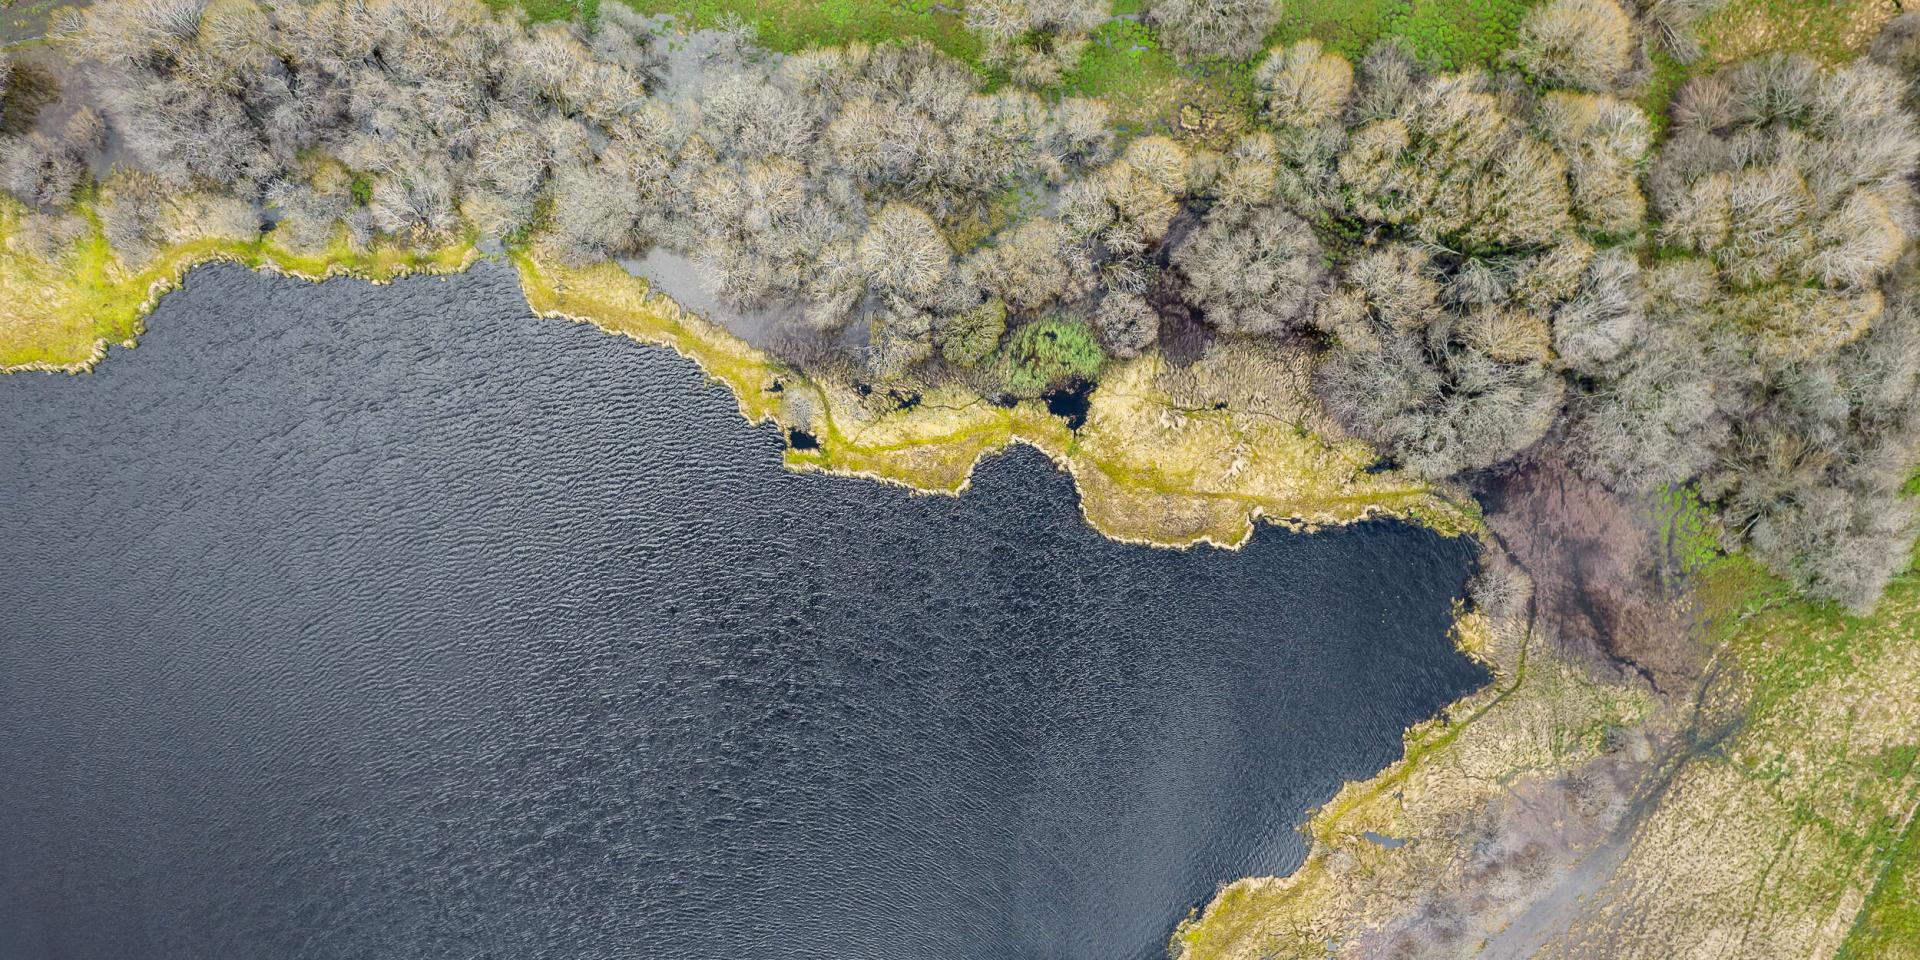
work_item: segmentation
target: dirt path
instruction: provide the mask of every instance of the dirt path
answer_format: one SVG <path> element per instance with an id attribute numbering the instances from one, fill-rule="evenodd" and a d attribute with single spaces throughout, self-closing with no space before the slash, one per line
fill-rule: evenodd
<path id="1" fill-rule="evenodd" d="M 1484 944 L 1475 960 L 1530 960 L 1545 956 L 1562 956 L 1582 945 L 1561 943 L 1551 950 L 1555 940 L 1568 932 L 1579 920 L 1601 914 L 1603 902 L 1630 894 L 1616 882 L 1620 868 L 1634 848 L 1638 829 L 1657 811 L 1681 772 L 1697 757 L 1713 753 L 1740 728 L 1743 717 L 1721 718 L 1706 716 L 1707 695 L 1723 677 L 1724 662 L 1717 654 L 1704 666 L 1703 677 L 1692 692 L 1688 721 L 1669 756 L 1653 769 L 1609 835 L 1564 872 L 1519 916 Z"/>
<path id="2" fill-rule="evenodd" d="M 62 3 L 57 0 L 0 0 L 0 47 L 11 47 L 37 41 L 46 35 L 52 24 L 55 11 L 66 8 L 80 9 L 90 5 L 90 0 Z"/>

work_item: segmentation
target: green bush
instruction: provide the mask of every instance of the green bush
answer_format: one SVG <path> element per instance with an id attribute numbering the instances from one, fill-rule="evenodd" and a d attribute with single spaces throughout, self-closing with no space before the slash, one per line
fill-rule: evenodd
<path id="1" fill-rule="evenodd" d="M 1052 388 L 1064 385 L 1075 379 L 1094 379 L 1106 357 L 1090 329 L 1082 323 L 1063 317 L 1051 317 L 1023 326 L 1009 340 L 1002 355 L 1004 385 L 1010 394 L 1022 397 L 1036 397 Z"/>

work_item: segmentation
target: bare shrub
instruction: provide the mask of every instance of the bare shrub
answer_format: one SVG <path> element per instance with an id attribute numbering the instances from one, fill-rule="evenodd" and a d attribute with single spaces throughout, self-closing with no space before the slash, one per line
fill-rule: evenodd
<path id="1" fill-rule="evenodd" d="M 1059 82 L 1063 75 L 1074 68 L 1088 43 L 1088 35 L 1106 19 L 1109 5 L 1101 0 L 984 0 L 966 5 L 966 26 L 987 41 L 983 59 L 991 65 L 1007 68 L 1015 82 L 1032 86 L 1048 86 Z"/>
<path id="2" fill-rule="evenodd" d="M 1180 60 L 1191 61 L 1220 58 L 1237 60 L 1250 56 L 1261 49 L 1264 36 L 1278 22 L 1279 8 L 1275 0 L 1155 0 L 1146 10 L 1147 21 L 1157 28 L 1162 41 Z"/>
<path id="3" fill-rule="evenodd" d="M 7 241 L 23 252 L 43 261 L 58 262 L 73 251 L 79 240 L 88 233 L 88 224 L 82 217 L 69 211 L 40 212 L 32 211 L 15 220 Z"/>
<path id="4" fill-rule="evenodd" d="M 84 164 L 76 152 L 37 131 L 22 137 L 0 139 L 0 187 L 29 205 L 51 208 L 66 206 L 86 171 Z"/>
<path id="5" fill-rule="evenodd" d="M 1004 302 L 996 299 L 988 301 L 980 306 L 953 314 L 944 319 L 936 333 L 942 357 L 949 363 L 962 368 L 972 367 L 995 352 L 1005 332 L 1008 309 Z"/>
<path id="6" fill-rule="evenodd" d="M 1615 88 L 1634 66 L 1635 38 L 1632 19 L 1616 0 L 1552 0 L 1532 8 L 1522 20 L 1511 56 L 1513 63 L 1526 73 L 1548 83 L 1595 91 Z"/>
<path id="7" fill-rule="evenodd" d="M 995 245 L 982 249 L 968 259 L 968 266 L 979 284 L 989 294 L 1015 309 L 1028 312 L 1038 311 L 1067 295 L 1073 279 L 1072 271 L 1064 255 L 1069 239 L 1067 232 L 1056 220 L 1038 218 L 1018 225 L 1000 237 Z"/>
<path id="8" fill-rule="evenodd" d="M 1287 126 L 1312 126 L 1337 118 L 1345 108 L 1352 92 L 1354 72 L 1350 63 L 1339 55 L 1324 52 L 1317 41 L 1305 39 L 1284 48 L 1275 48 L 1261 64 L 1253 78 L 1268 117 L 1274 123 Z"/>
<path id="9" fill-rule="evenodd" d="M 1152 345 L 1158 338 L 1159 318 L 1153 307 L 1138 295 L 1116 291 L 1102 298 L 1094 314 L 1094 329 L 1102 344 L 1111 356 L 1124 359 L 1134 357 Z"/>
<path id="10" fill-rule="evenodd" d="M 1408 468 L 1434 478 L 1490 466 L 1537 442 L 1549 430 L 1560 408 L 1563 385 L 1545 366 L 1545 324 L 1515 307 L 1475 309 L 1463 315 L 1449 310 L 1440 298 L 1445 287 L 1433 276 L 1436 266 L 1428 255 L 1411 247 L 1391 247 L 1368 254 L 1355 263 L 1344 285 L 1317 308 L 1314 324 L 1332 336 L 1334 348 L 1315 374 L 1316 390 L 1330 411 L 1356 433 L 1375 443 Z"/>
<path id="11" fill-rule="evenodd" d="M 1659 48 L 1682 64 L 1691 64 L 1701 56 L 1700 44 L 1694 34 L 1694 26 L 1702 18 L 1718 10 L 1726 4 L 1726 0 L 1639 0 L 1643 29 Z"/>
<path id="12" fill-rule="evenodd" d="M 103 184 L 97 209 L 103 231 L 111 247 L 122 262 L 130 266 L 142 265 L 155 254 L 164 235 L 163 214 L 167 198 L 166 192 L 156 177 L 139 171 L 121 171 Z"/>
<path id="13" fill-rule="evenodd" d="M 875 286 L 908 297 L 925 297 L 933 293 L 952 268 L 952 250 L 931 217 L 923 211 L 902 203 L 894 203 L 885 207 L 869 226 L 860 243 L 860 258 Z"/>
<path id="14" fill-rule="evenodd" d="M 1226 209 L 1215 212 L 1173 252 L 1173 261 L 1188 281 L 1182 295 L 1202 310 L 1207 321 L 1223 332 L 1233 334 L 1274 334 L 1287 330 L 1311 305 L 1314 287 L 1321 273 L 1321 249 L 1311 230 L 1297 217 L 1281 208 L 1269 206 L 1242 215 Z"/>

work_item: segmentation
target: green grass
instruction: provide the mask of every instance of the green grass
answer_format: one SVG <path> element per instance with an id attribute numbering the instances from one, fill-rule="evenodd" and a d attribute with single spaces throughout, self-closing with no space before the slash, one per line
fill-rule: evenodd
<path id="1" fill-rule="evenodd" d="M 1712 612 L 1711 645 L 1724 644 L 1737 662 L 1760 678 L 1752 690 L 1749 713 L 1803 691 L 1852 663 L 1852 647 L 1859 638 L 1859 627 L 1873 622 L 1848 616 L 1837 605 L 1803 600 L 1785 583 L 1743 552 L 1719 557 L 1702 572 L 1700 591 L 1706 609 Z M 1905 577 L 1893 587 L 1912 592 L 1915 584 Z M 1888 608 L 1905 606 L 1894 600 Z"/>
<path id="2" fill-rule="evenodd" d="M 1018 330 L 1005 346 L 1002 358 L 1006 386 L 1014 395 L 1031 397 L 1074 379 L 1094 379 L 1105 360 L 1104 353 L 1095 341 L 1092 332 L 1083 324 L 1060 317 L 1051 317 L 1028 325 Z"/>
<path id="3" fill-rule="evenodd" d="M 1651 57 L 1653 70 L 1645 90 L 1636 98 L 1636 102 L 1649 119 L 1655 138 L 1663 137 L 1669 121 L 1668 106 L 1680 88 L 1693 74 L 1693 69 L 1664 52 L 1656 50 Z"/>
<path id="4" fill-rule="evenodd" d="M 1072 95 L 1106 99 L 1123 125 L 1128 126 L 1161 111 L 1183 86 L 1183 72 L 1170 55 L 1159 46 L 1153 30 L 1135 21 L 1110 21 L 1096 30 L 1078 65 L 1062 81 L 1062 92 Z"/>
<path id="5" fill-rule="evenodd" d="M 1701 501 L 1696 491 L 1689 487 L 1673 487 L 1661 494 L 1653 507 L 1655 518 L 1660 527 L 1662 540 L 1666 546 L 1668 554 L 1680 567 L 1682 572 L 1692 574 L 1704 569 L 1720 556 L 1713 511 Z"/>
<path id="6" fill-rule="evenodd" d="M 1835 960 L 1890 960 L 1914 956 L 1913 949 L 1920 944 L 1920 816 L 1915 816 L 1908 823 L 1898 842 L 1888 854 L 1885 868 L 1837 955 Z"/>
<path id="7" fill-rule="evenodd" d="M 1354 60 L 1360 59 L 1375 42 L 1386 37 L 1400 37 L 1424 61 L 1441 68 L 1452 69 L 1492 63 L 1508 47 L 1532 0 L 1294 0 L 1284 4 L 1282 22 L 1268 40 L 1274 43 L 1288 43 L 1310 37 Z"/>
<path id="8" fill-rule="evenodd" d="M 497 9 L 520 8 L 533 22 L 545 22 L 569 19 L 575 17 L 591 20 L 596 16 L 600 0 L 485 0 L 489 5 Z"/>
<path id="9" fill-rule="evenodd" d="M 980 44 L 965 28 L 960 14 L 936 8 L 930 0 L 623 0 L 642 13 L 670 15 L 697 28 L 714 26 L 734 17 L 754 29 L 760 45 L 782 53 L 855 41 L 874 42 L 917 37 L 925 40 L 957 59 L 980 68 Z M 502 0 L 527 4 L 552 4 L 564 0 Z"/>

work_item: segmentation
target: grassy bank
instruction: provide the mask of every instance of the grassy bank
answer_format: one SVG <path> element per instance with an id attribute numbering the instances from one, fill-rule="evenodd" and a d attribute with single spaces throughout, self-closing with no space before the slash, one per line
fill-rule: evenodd
<path id="1" fill-rule="evenodd" d="M 1467 858 L 1470 839 L 1461 835 L 1476 814 L 1524 782 L 1583 764 L 1600 755 L 1610 733 L 1642 722 L 1655 706 L 1645 694 L 1596 681 L 1588 672 L 1557 657 L 1541 640 L 1517 625 L 1497 625 L 1471 612 L 1459 619 L 1459 645 L 1490 666 L 1495 682 L 1406 732 L 1403 758 L 1368 780 L 1348 783 L 1305 824 L 1311 847 L 1305 863 L 1290 876 L 1251 878 L 1231 884 L 1174 935 L 1172 946 L 1182 960 L 1229 958 L 1321 958 L 1342 953 L 1328 946 L 1351 945 L 1381 924 L 1415 910 L 1424 890 Z M 1406 841 L 1398 845 L 1381 844 L 1378 837 Z"/>
<path id="2" fill-rule="evenodd" d="M 930 389 L 909 405 L 863 393 L 852 382 L 814 381 L 648 290 L 645 283 L 608 264 L 584 269 L 560 268 L 521 253 L 514 256 L 530 304 L 538 313 L 592 323 L 604 330 L 675 349 L 734 392 L 748 421 L 773 421 L 811 439 L 785 453 L 789 468 L 897 483 L 923 492 L 957 494 L 966 489 L 975 463 L 1018 442 L 1040 449 L 1075 477 L 1087 520 L 1111 538 L 1170 546 L 1242 544 L 1260 518 L 1304 525 L 1344 523 L 1376 514 L 1403 516 L 1452 534 L 1472 530 L 1477 520 L 1426 485 L 1395 474 L 1365 472 L 1374 457 L 1362 443 L 1327 441 L 1305 425 L 1305 391 L 1292 396 L 1290 409 L 1274 399 L 1253 399 L 1252 384 L 1274 387 L 1289 358 L 1231 351 L 1198 364 L 1198 371 L 1176 371 L 1152 355 L 1109 369 L 1091 399 L 1086 423 L 1077 433 L 1036 399 L 1001 407 L 952 385 Z"/>
<path id="3" fill-rule="evenodd" d="M 128 266 L 115 257 L 91 212 L 87 213 L 87 230 L 62 257 L 50 262 L 26 252 L 12 239 L 23 210 L 12 198 L 0 194 L 0 372 L 35 370 L 80 372 L 103 359 L 109 344 L 132 348 L 143 330 L 144 320 L 161 295 L 179 285 L 192 267 L 214 262 L 234 262 L 316 280 L 335 275 L 350 275 L 379 283 L 412 273 L 442 273 L 463 270 L 474 258 L 471 242 L 464 239 L 425 253 L 394 245 L 380 245 L 358 252 L 342 241 L 329 250 L 307 253 L 277 247 L 264 237 L 248 243 L 210 237 L 184 240 L 161 251 L 144 263 Z"/>

